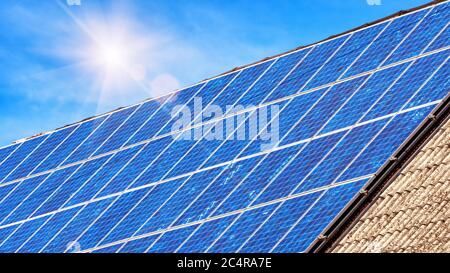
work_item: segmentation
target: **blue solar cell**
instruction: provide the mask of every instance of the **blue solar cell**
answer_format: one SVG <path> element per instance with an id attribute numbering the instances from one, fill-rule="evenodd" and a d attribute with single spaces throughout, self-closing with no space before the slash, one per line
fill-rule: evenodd
<path id="1" fill-rule="evenodd" d="M 183 212 L 176 221 L 175 225 L 183 224 L 204 219 L 210 215 L 214 210 L 227 196 L 235 187 L 252 169 L 263 157 L 259 156 L 231 164 L 222 169 L 221 173 L 212 179 L 207 188 L 205 187 L 204 193 L 199 196 L 196 201 Z"/>
<path id="2" fill-rule="evenodd" d="M 427 49 L 426 52 L 431 51 L 446 47 L 450 46 L 449 42 L 450 40 L 450 28 L 448 25 L 443 31 L 436 39 Z"/>
<path id="3" fill-rule="evenodd" d="M 362 180 L 333 188 L 327 191 L 319 200 L 307 213 L 304 217 L 297 219 L 298 223 L 290 230 L 273 251 L 274 253 L 283 252 L 304 252 L 307 248 L 320 234 L 320 233 L 336 216 L 364 185 L 368 180 Z"/>
<path id="4" fill-rule="evenodd" d="M 33 181 L 27 182 L 26 179 L 23 183 L 25 187 L 32 187 L 32 191 L 29 196 L 25 195 L 21 196 L 22 200 L 21 204 L 15 208 L 9 216 L 4 219 L 3 223 L 13 223 L 13 222 L 26 219 L 34 214 L 35 211 L 39 209 L 46 200 L 51 197 L 51 196 L 65 180 L 69 178 L 72 173 L 78 168 L 78 166 L 74 166 L 69 168 L 64 169 L 51 174 L 41 183 L 36 186 L 34 185 Z"/>
<path id="5" fill-rule="evenodd" d="M 0 244 L 0 253 L 11 253 L 17 251 L 20 246 L 44 223 L 49 216 L 44 217 L 40 218 L 30 221 L 26 222 L 21 225 L 16 229 L 14 233 L 10 234 L 10 236 Z"/>
<path id="6" fill-rule="evenodd" d="M 13 153 L 16 148 L 19 147 L 19 144 L 14 144 L 16 145 L 11 145 L 7 147 L 0 149 L 0 167 L 3 162 L 4 161 L 9 157 L 11 153 Z"/>
<path id="7" fill-rule="evenodd" d="M 388 27 L 369 48 L 348 71 L 345 76 L 347 77 L 377 68 L 401 42 L 409 34 L 425 15 L 428 10 L 422 10 L 417 12 L 401 17 L 393 21 Z"/>
<path id="8" fill-rule="evenodd" d="M 222 232 L 228 227 L 237 216 L 235 215 L 230 216 L 211 221 L 206 222 L 199 226 L 190 236 L 184 243 L 177 252 L 182 253 L 201 253 L 205 252 L 215 239 L 219 237 Z"/>
<path id="9" fill-rule="evenodd" d="M 445 64 L 439 69 L 427 83 L 411 100 L 406 107 L 408 108 L 424 104 L 445 98 L 448 94 L 450 89 L 450 63 L 446 60 Z"/>
<path id="10" fill-rule="evenodd" d="M 306 176 L 319 161 L 320 159 L 324 157 L 329 150 L 331 148 L 337 143 L 344 133 L 336 134 L 317 139 L 305 144 L 297 153 L 294 153 L 294 158 L 277 177 L 275 177 L 271 183 L 257 199 L 254 204 L 258 204 L 284 197 L 289 195 L 295 188 Z"/>
<path id="11" fill-rule="evenodd" d="M 60 130 L 49 135 L 47 139 L 25 160 L 3 181 L 5 182 L 15 180 L 20 178 L 25 177 L 32 172 L 34 168 L 35 168 L 61 143 L 77 128 L 73 126 L 65 129 Z"/>
<path id="12" fill-rule="evenodd" d="M 203 143 L 199 143 L 200 147 L 195 151 L 199 154 L 202 154 L 202 157 L 207 160 L 204 164 L 205 167 L 213 166 L 218 164 L 232 160 L 236 158 L 243 157 L 239 155 L 250 142 L 250 138 L 249 129 L 251 117 L 250 113 L 247 114 L 241 118 L 237 118 L 233 117 L 229 118 L 224 121 L 226 123 L 234 123 L 234 128 L 236 131 L 232 133 L 227 131 L 227 140 L 221 141 L 214 141 L 212 148 L 215 148 L 211 152 L 215 151 L 215 154 L 209 153 L 205 156 L 201 150 L 202 147 L 208 147 Z M 240 137 L 239 132 L 243 132 L 244 137 Z M 257 115 L 256 111 L 255 113 L 251 115 Z M 209 149 L 205 150 L 208 151 Z"/>
<path id="13" fill-rule="evenodd" d="M 396 112 L 418 91 L 420 87 L 437 69 L 449 55 L 450 51 L 447 51 L 420 59 L 409 68 L 406 72 L 386 94 L 381 99 L 364 118 L 363 121 L 369 120 Z"/>
<path id="14" fill-rule="evenodd" d="M 252 89 L 243 96 L 238 102 L 238 104 L 246 106 L 251 105 L 259 105 L 275 88 L 289 73 L 293 68 L 301 62 L 301 61 L 311 49 L 307 48 L 302 50 L 291 53 L 285 56 L 280 57 L 274 64 L 261 78 L 252 88 Z"/>
<path id="15" fill-rule="evenodd" d="M 221 109 L 226 109 L 226 106 L 235 105 L 240 98 L 247 92 L 252 92 L 252 90 L 248 90 L 258 79 L 262 75 L 263 75 L 273 62 L 272 60 L 248 68 L 244 70 L 222 91 L 211 103 L 217 106 L 221 107 Z M 193 117 L 193 122 L 205 122 L 215 117 L 206 114 L 205 108 L 202 115 L 198 117 Z"/>
<path id="16" fill-rule="evenodd" d="M 111 199 L 105 199 L 97 202 L 91 203 L 86 206 L 77 213 L 75 217 L 71 219 L 63 229 L 59 230 L 57 234 L 50 240 L 47 243 L 40 251 L 46 253 L 61 253 L 66 251 L 71 244 L 71 243 L 76 244 L 76 240 L 82 233 L 108 206 L 113 200 Z M 79 245 L 80 249 L 81 250 L 85 248 L 81 245 Z"/>
<path id="17" fill-rule="evenodd" d="M 80 187 L 76 193 L 72 196 L 65 206 L 69 206 L 83 202 L 88 201 L 95 197 L 97 193 L 98 193 L 110 182 L 114 175 L 118 173 L 120 169 L 124 167 L 127 162 L 143 147 L 143 145 L 139 145 L 132 148 L 124 150 L 112 156 L 108 162 L 103 166 L 98 171 L 87 183 Z"/>
<path id="18" fill-rule="evenodd" d="M 98 155 L 112 151 L 118 149 L 124 145 L 137 131 L 149 119 L 162 107 L 163 107 L 164 103 L 172 97 L 172 95 L 168 95 L 161 98 L 144 103 L 132 115 L 102 146 L 96 151 L 94 155 Z"/>
<path id="19" fill-rule="evenodd" d="M 41 175 L 43 176 L 34 177 L 21 182 L 20 183 L 9 196 L 4 199 L 1 203 L 2 208 L 0 211 L 0 224 L 4 223 L 5 218 L 9 216 L 22 202 L 24 198 L 31 194 L 35 188 L 39 185 L 46 179 L 47 175 Z"/>
<path id="20" fill-rule="evenodd" d="M 305 90 L 311 89 L 337 80 L 353 62 L 357 60 L 357 57 L 363 53 L 363 52 L 384 28 L 386 27 L 387 23 L 383 23 L 373 27 L 364 29 L 353 34 L 350 38 L 334 56 L 306 86 Z"/>
<path id="21" fill-rule="evenodd" d="M 153 115 L 146 120 L 143 126 L 141 126 L 137 132 L 134 132 L 132 137 L 127 141 L 125 145 L 129 145 L 134 144 L 153 138 L 168 122 L 172 120 L 171 112 L 176 105 L 183 105 L 202 88 L 204 84 L 201 84 L 182 90 L 171 96 L 164 99 L 164 102 Z"/>
<path id="22" fill-rule="evenodd" d="M 87 140 L 73 152 L 68 159 L 63 162 L 63 164 L 70 164 L 88 158 L 101 146 L 103 142 L 109 138 L 112 133 L 119 128 L 128 117 L 136 110 L 137 106 L 134 106 L 111 114 L 105 121 L 95 132 L 86 139 Z"/>
<path id="23" fill-rule="evenodd" d="M 43 202 L 38 210 L 33 215 L 38 215 L 47 213 L 56 210 L 60 208 L 68 201 L 70 197 L 74 194 L 81 188 L 83 184 L 87 182 L 106 161 L 108 160 L 109 156 L 105 156 L 88 162 L 84 164 L 79 168 L 66 180 L 60 180 L 60 184 L 58 188 L 52 194 L 49 199 Z"/>
<path id="24" fill-rule="evenodd" d="M 103 116 L 98 118 L 85 122 L 79 125 L 75 131 L 55 150 L 31 173 L 36 174 L 53 169 L 59 166 L 72 152 L 77 147 L 105 120 L 107 116 Z"/>
<path id="25" fill-rule="evenodd" d="M 18 225 L 14 225 L 6 227 L 4 227 L 0 229 L 0 244 L 2 244 L 5 240 L 9 238 L 9 236 L 19 227 L 19 223 Z"/>
<path id="26" fill-rule="evenodd" d="M 151 253 L 173 253 L 178 247 L 192 232 L 195 228 L 195 226 L 191 226 L 171 231 L 167 232 L 146 252 Z"/>
<path id="27" fill-rule="evenodd" d="M 22 247 L 19 250 L 20 253 L 37 253 L 59 230 L 63 228 L 66 224 L 81 208 L 74 208 L 72 209 L 63 211 L 50 216 L 46 222 L 36 231 L 34 235 L 30 237 L 28 241 L 24 243 Z"/>
<path id="28" fill-rule="evenodd" d="M 265 224 L 259 227 L 259 229 L 255 231 L 254 235 L 248 238 L 244 244 L 240 246 L 240 252 L 249 253 L 269 252 L 282 237 L 316 200 L 320 195 L 321 192 L 316 192 L 307 195 L 294 198 L 286 201 L 282 204 L 278 205 L 277 209 L 270 218 L 268 218 Z"/>
<path id="29" fill-rule="evenodd" d="M 0 187 L 0 206 L 2 202 L 9 194 L 11 194 L 15 188 L 19 183 L 11 183 L 13 184 L 4 185 Z"/>
<path id="30" fill-rule="evenodd" d="M 345 102 L 349 98 L 356 92 L 365 79 L 365 77 L 360 77 L 331 87 L 318 102 L 310 112 L 304 118 L 301 123 L 297 124 L 291 132 L 285 137 L 281 143 L 283 145 L 309 138 L 315 135 L 325 123 L 330 118 L 334 115 Z"/>
<path id="31" fill-rule="evenodd" d="M 222 203 L 214 214 L 215 215 L 221 214 L 244 208 L 251 203 L 264 188 L 284 167 L 300 148 L 300 146 L 294 146 L 285 149 L 276 151 L 270 154 L 254 168 L 251 172 L 247 173 L 243 180 L 240 181 L 238 187 L 234 189 L 231 195 Z"/>
<path id="32" fill-rule="evenodd" d="M 221 237 L 216 239 L 217 241 L 212 244 L 207 252 L 230 253 L 236 252 L 246 239 L 250 237 L 255 230 L 265 221 L 276 207 L 276 204 L 272 204 L 267 206 L 262 207 L 252 210 L 244 212 L 238 220 L 231 225 L 227 230 Z"/>
<path id="33" fill-rule="evenodd" d="M 401 114 L 394 118 L 380 134 L 367 148 L 339 179 L 341 181 L 376 172 L 406 139 L 431 111 L 435 107 L 432 106 Z"/>
<path id="34" fill-rule="evenodd" d="M 335 53 L 339 46 L 343 44 L 348 37 L 347 35 L 324 43 L 316 46 L 311 50 L 311 52 L 305 59 L 289 76 L 285 81 L 279 85 L 269 97 L 265 100 L 266 102 L 271 101 L 287 96 L 291 95 L 303 90 L 303 87 L 308 81 L 331 56 Z"/>
<path id="35" fill-rule="evenodd" d="M 368 80 L 334 116 L 322 130 L 321 133 L 327 133 L 338 129 L 347 127 L 358 122 L 371 107 L 388 89 L 406 68 L 408 64 L 404 64 L 396 66 L 372 74 Z"/>
<path id="36" fill-rule="evenodd" d="M 144 170 L 158 155 L 165 147 L 172 140 L 170 136 L 165 138 L 154 141 L 147 144 L 132 161 L 127 164 L 118 175 L 113 178 L 107 185 L 98 195 L 99 197 L 108 195 L 117 192 L 124 190 L 132 185 L 133 182 Z"/>
<path id="37" fill-rule="evenodd" d="M 148 164 L 150 167 L 139 178 L 132 186 L 140 186 L 168 178 L 171 178 L 168 175 L 169 170 L 177 163 L 177 161 L 196 143 L 192 141 L 178 140 L 180 141 L 173 141 L 165 152 L 160 155 L 162 156 L 155 155 L 155 161 Z M 185 173 L 185 171 L 181 169 L 180 173 Z M 171 138 L 170 136 L 167 138 Z"/>
<path id="38" fill-rule="evenodd" d="M 27 141 L 20 145 L 0 166 L 0 182 L 4 183 L 3 182 L 8 175 L 16 169 L 18 165 L 30 155 L 48 136 L 42 136 Z"/>
<path id="39" fill-rule="evenodd" d="M 436 7 L 432 9 L 430 13 L 426 16 L 422 22 L 401 45 L 392 55 L 387 62 L 387 64 L 395 62 L 412 57 L 421 53 L 444 27 L 448 24 L 448 19 L 450 15 L 450 9 L 448 3 Z M 442 46 L 436 47 L 436 45 L 432 46 L 433 50 L 448 44 L 448 40 L 444 42 L 441 38 L 441 41 L 437 42 L 438 44 L 442 44 Z M 444 36 L 440 37 L 443 38 Z"/>
<path id="40" fill-rule="evenodd" d="M 387 119 L 361 126 L 354 129 L 346 136 L 339 143 L 333 151 L 317 167 L 296 190 L 296 193 L 307 191 L 311 189 L 318 188 L 331 184 L 334 178 L 338 176 L 341 171 L 354 159 L 364 146 L 367 145 L 370 140 L 376 136 L 376 135 L 383 127 L 386 123 Z M 370 173 L 364 174 L 369 175 Z"/>
<path id="41" fill-rule="evenodd" d="M 117 197 L 110 207 L 106 209 L 102 215 L 89 227 L 77 241 L 82 245 L 84 249 L 95 247 L 105 235 L 107 235 L 109 232 L 129 211 L 147 192 L 147 190 L 140 190 L 120 195 L 122 196 Z"/>
<path id="42" fill-rule="evenodd" d="M 140 229 L 140 230 L 137 234 L 139 235 L 167 228 L 177 217 L 183 209 L 187 207 L 210 181 L 213 177 L 219 173 L 220 169 L 215 169 L 195 174 L 177 189 L 173 193 L 162 206 L 157 209 L 157 213 L 153 214 Z"/>
<path id="43" fill-rule="evenodd" d="M 195 120 L 193 119 L 196 118 L 197 114 L 195 110 L 195 97 L 201 98 L 203 107 L 205 107 L 236 77 L 237 73 L 233 73 L 214 79 L 206 83 L 202 89 L 198 91 L 197 95 L 191 93 L 190 97 L 184 98 L 178 97 L 172 102 L 171 106 L 170 111 L 174 111 L 175 106 L 183 106 L 191 111 L 191 120 Z M 161 135 L 169 133 L 172 131 L 172 127 L 177 119 L 177 116 L 172 116 L 169 120 L 161 126 L 162 130 L 155 135 Z M 173 113 L 169 112 L 168 114 L 170 115 Z M 153 126 L 160 126 L 157 124 Z"/>
<path id="44" fill-rule="evenodd" d="M 149 217 L 155 213 L 158 208 L 162 206 L 165 201 L 172 195 L 177 188 L 179 188 L 186 179 L 184 178 L 160 184 L 152 188 L 148 188 L 148 194 L 143 198 L 139 202 L 134 209 L 130 211 L 129 215 L 123 219 L 101 243 L 104 244 L 113 242 L 133 236 L 146 221 Z"/>

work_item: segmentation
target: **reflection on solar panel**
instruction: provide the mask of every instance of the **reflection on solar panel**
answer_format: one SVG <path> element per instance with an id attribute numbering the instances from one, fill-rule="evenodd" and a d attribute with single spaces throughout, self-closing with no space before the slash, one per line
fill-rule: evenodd
<path id="1" fill-rule="evenodd" d="M 391 18 L 370 26 L 216 77 L 158 99 L 154 99 L 82 122 L 0 149 L 0 252 L 304 252 L 312 243 L 373 177 L 401 145 L 449 93 L 449 2 L 444 2 Z M 213 105 L 226 110 L 227 106 L 246 105 L 240 112 L 224 111 L 222 116 L 211 116 L 200 119 L 202 112 L 193 114 L 183 133 L 173 130 L 177 120 L 172 111 L 181 104 L 192 110 L 196 107 L 196 98 L 201 98 L 203 105 Z M 263 140 L 258 136 L 236 140 L 234 135 L 241 127 L 245 136 L 251 135 L 251 127 L 244 126 L 251 121 L 253 114 L 267 109 L 270 118 L 267 127 L 278 128 L 279 138 L 275 145 L 262 149 Z M 225 139 L 201 139 L 180 140 L 181 136 L 201 130 L 208 131 L 225 121 L 235 126 L 232 132 L 227 131 Z M 236 122 L 236 115 L 244 117 Z"/>

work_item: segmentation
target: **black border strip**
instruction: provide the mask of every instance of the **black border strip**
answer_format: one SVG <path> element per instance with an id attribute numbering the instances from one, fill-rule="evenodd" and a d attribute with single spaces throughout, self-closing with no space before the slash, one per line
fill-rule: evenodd
<path id="1" fill-rule="evenodd" d="M 400 172 L 428 141 L 441 127 L 450 117 L 450 93 L 448 93 L 441 103 L 437 106 L 393 155 L 351 202 L 314 242 L 313 242 L 306 252 L 318 253 L 331 252 L 340 240 L 345 236 L 364 214 L 374 203 L 378 197 L 398 176 Z"/>

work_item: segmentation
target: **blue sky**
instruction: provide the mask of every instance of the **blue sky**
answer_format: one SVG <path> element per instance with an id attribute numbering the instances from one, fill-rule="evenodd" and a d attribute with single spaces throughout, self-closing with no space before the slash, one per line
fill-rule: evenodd
<path id="1" fill-rule="evenodd" d="M 388 15 L 400 10 L 414 7 L 429 2 L 425 0 L 381 0 L 381 5 L 369 5 L 366 0 L 242 0 L 238 1 L 194 0 L 80 0 L 81 5 L 68 5 L 66 0 L 1 0 L 0 8 L 0 146 L 4 146 L 15 140 L 60 127 L 70 123 L 179 88 L 221 73 L 234 67 L 244 65 L 291 49 L 301 45 L 306 45 Z M 128 73 L 106 71 L 103 60 L 97 60 L 98 48 L 93 50 L 93 40 L 117 44 L 126 55 Z"/>

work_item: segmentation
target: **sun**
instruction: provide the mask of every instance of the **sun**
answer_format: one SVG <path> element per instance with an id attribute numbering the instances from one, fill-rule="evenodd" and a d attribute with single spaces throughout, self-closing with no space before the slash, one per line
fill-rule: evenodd
<path id="1" fill-rule="evenodd" d="M 100 73 L 105 74 L 113 75 L 119 73 L 127 73 L 129 66 L 133 63 L 130 57 L 127 53 L 130 49 L 120 42 L 102 41 L 102 44 L 95 44 L 90 54 L 94 66 L 96 66 Z"/>

